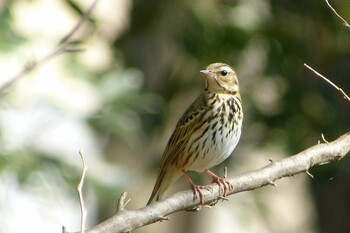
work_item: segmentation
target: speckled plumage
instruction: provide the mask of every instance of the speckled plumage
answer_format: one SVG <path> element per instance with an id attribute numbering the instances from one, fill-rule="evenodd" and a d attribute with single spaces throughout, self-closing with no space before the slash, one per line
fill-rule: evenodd
<path id="1" fill-rule="evenodd" d="M 168 142 L 161 161 L 161 166 L 158 175 L 157 180 L 150 198 L 147 204 L 150 204 L 155 198 L 159 200 L 166 189 L 182 175 L 184 174 L 195 194 L 195 196 L 197 191 L 203 205 L 203 197 L 199 186 L 194 185 L 185 171 L 192 170 L 198 172 L 206 171 L 219 185 L 223 185 L 226 193 L 226 185 L 231 185 L 208 170 L 210 168 L 219 164 L 229 157 L 239 141 L 242 129 L 243 113 L 238 81 L 234 70 L 228 65 L 221 63 L 215 63 L 208 66 L 202 73 L 204 74 L 206 83 L 206 89 L 188 108 L 178 122 L 173 133 Z"/>

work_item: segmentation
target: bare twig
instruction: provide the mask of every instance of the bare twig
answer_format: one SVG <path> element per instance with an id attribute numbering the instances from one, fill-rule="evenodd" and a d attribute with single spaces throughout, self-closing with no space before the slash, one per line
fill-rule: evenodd
<path id="1" fill-rule="evenodd" d="M 82 150 L 80 150 L 79 153 L 80 156 L 83 164 L 83 170 L 82 174 L 81 179 L 77 187 L 77 189 L 79 196 L 81 211 L 81 228 L 80 232 L 83 233 L 85 232 L 85 225 L 87 212 L 84 204 L 83 193 L 83 188 L 86 172 L 88 168 L 85 162 L 85 160 L 84 155 Z"/>
<path id="2" fill-rule="evenodd" d="M 315 178 L 314 177 L 309 171 L 308 169 L 306 172 L 307 176 L 308 174 L 311 178 Z"/>
<path id="3" fill-rule="evenodd" d="M 90 16 L 93 10 L 96 6 L 98 2 L 98 0 L 94 0 L 92 4 L 90 6 L 85 12 L 82 16 L 79 22 L 73 27 L 69 33 L 60 40 L 59 44 L 64 44 L 69 42 L 69 41 L 73 36 L 81 27 L 84 22 L 89 19 Z"/>
<path id="4" fill-rule="evenodd" d="M 350 97 L 340 88 L 324 76 L 323 75 L 319 73 L 315 70 L 305 63 L 304 62 L 304 66 L 311 70 L 312 71 L 318 76 L 325 80 L 326 81 L 336 89 L 340 92 L 342 93 L 343 97 L 349 101 L 350 101 Z"/>
<path id="5" fill-rule="evenodd" d="M 322 140 L 326 143 L 327 143 L 329 142 L 325 139 L 324 134 L 321 134 Z"/>
<path id="6" fill-rule="evenodd" d="M 268 184 L 272 186 L 277 187 L 277 185 L 274 181 L 270 180 L 267 180 Z"/>
<path id="7" fill-rule="evenodd" d="M 293 176 L 299 173 L 307 172 L 313 166 L 337 161 L 343 158 L 350 150 L 350 131 L 333 142 L 321 143 L 303 151 L 293 156 L 278 161 L 274 161 L 259 170 L 231 177 L 228 181 L 235 185 L 233 189 L 229 191 L 229 195 L 240 192 L 252 190 L 271 184 L 280 178 Z M 167 198 L 142 208 L 134 210 L 126 210 L 120 211 L 107 220 L 87 231 L 89 233 L 107 233 L 127 232 L 132 230 L 161 220 L 175 212 L 191 209 L 195 209 L 199 204 L 199 200 L 193 200 L 193 193 L 190 189 L 173 195 Z M 219 187 L 215 184 L 212 185 L 213 192 L 204 192 L 204 200 L 205 204 L 215 203 L 220 197 Z"/>
<path id="8" fill-rule="evenodd" d="M 328 6 L 333 12 L 342 22 L 345 27 L 350 28 L 350 26 L 346 20 L 337 13 L 337 12 L 331 5 L 328 1 L 329 0 L 325 0 L 325 1 Z"/>
<path id="9" fill-rule="evenodd" d="M 77 52 L 82 50 L 80 49 L 67 48 L 63 46 L 60 46 L 42 58 L 36 61 L 32 61 L 27 63 L 21 71 L 6 83 L 0 88 L 0 93 L 3 93 L 6 89 L 10 87 L 21 78 L 39 66 L 47 62 L 53 58 L 61 54 L 68 52 Z"/>
<path id="10" fill-rule="evenodd" d="M 88 19 L 91 14 L 92 11 L 95 7 L 98 1 L 99 0 L 94 0 L 90 7 L 88 8 L 79 21 L 72 29 L 71 31 L 60 40 L 59 45 L 46 55 L 36 61 L 26 62 L 28 63 L 24 65 L 24 68 L 1 87 L 0 88 L 0 94 L 3 94 L 5 90 L 6 90 L 10 87 L 20 79 L 32 71 L 39 66 L 64 53 L 77 52 L 79 52 L 83 50 L 79 48 L 73 48 L 70 40 L 76 32 L 80 29 L 82 24 Z"/>
<path id="11" fill-rule="evenodd" d="M 123 192 L 121 196 L 118 201 L 117 206 L 116 213 L 117 213 L 124 210 L 127 204 L 129 203 L 130 199 L 127 199 L 126 201 L 127 193 L 128 192 Z"/>

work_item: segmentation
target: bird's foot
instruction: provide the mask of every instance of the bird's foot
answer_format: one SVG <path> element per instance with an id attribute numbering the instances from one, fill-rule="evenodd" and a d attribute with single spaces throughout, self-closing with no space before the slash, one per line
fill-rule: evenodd
<path id="1" fill-rule="evenodd" d="M 204 171 L 210 176 L 213 178 L 213 182 L 217 183 L 219 186 L 219 193 L 222 194 L 223 197 L 226 197 L 229 191 L 233 189 L 233 185 L 226 179 L 218 176 L 209 170 L 207 169 Z"/>
<path id="2" fill-rule="evenodd" d="M 204 204 L 204 196 L 202 190 L 202 186 L 196 185 L 192 183 L 192 185 L 190 185 L 192 190 L 193 190 L 194 199 L 195 201 L 198 197 L 199 198 L 201 206 L 205 205 Z"/>
<path id="3" fill-rule="evenodd" d="M 207 190 L 211 192 L 213 192 L 213 188 L 209 185 L 205 185 L 203 186 L 194 184 L 190 177 L 189 176 L 184 170 L 183 173 L 190 186 L 193 191 L 194 198 L 192 199 L 194 200 L 199 199 L 200 203 L 200 204 L 203 208 L 204 204 L 204 196 L 202 191 L 203 189 Z"/>

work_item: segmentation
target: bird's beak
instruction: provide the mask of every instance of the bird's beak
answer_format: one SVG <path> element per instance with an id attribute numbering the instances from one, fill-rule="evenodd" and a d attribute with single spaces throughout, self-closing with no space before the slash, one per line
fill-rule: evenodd
<path id="1" fill-rule="evenodd" d="M 200 73 L 201 73 L 206 77 L 214 77 L 214 73 L 210 72 L 212 71 L 206 70 L 201 70 Z"/>

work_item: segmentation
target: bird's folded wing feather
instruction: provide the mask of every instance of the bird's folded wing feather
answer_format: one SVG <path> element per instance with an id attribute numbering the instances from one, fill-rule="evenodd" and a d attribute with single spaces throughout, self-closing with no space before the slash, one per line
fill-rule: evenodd
<path id="1" fill-rule="evenodd" d="M 199 129 L 201 125 L 205 124 L 205 114 L 211 109 L 205 104 L 206 100 L 206 95 L 202 94 L 194 101 L 180 119 L 177 124 L 174 131 L 169 140 L 163 155 L 161 162 L 161 167 L 169 165 L 175 160 L 176 160 L 178 156 L 181 156 L 182 152 L 186 146 L 189 141 L 191 135 L 194 135 L 194 132 Z"/>

